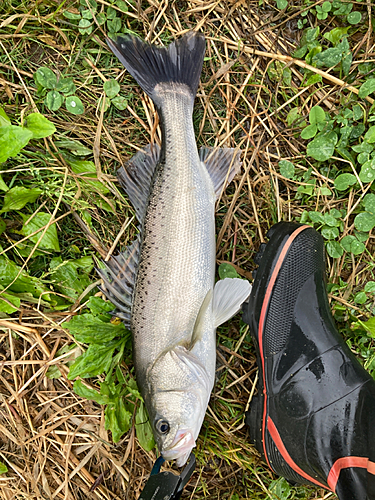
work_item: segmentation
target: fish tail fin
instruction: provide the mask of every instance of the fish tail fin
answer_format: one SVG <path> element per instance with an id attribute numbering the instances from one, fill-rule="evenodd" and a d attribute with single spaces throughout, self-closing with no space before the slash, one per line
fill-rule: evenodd
<path id="1" fill-rule="evenodd" d="M 198 32 L 190 31 L 167 47 L 151 45 L 133 35 L 118 36 L 116 40 L 106 39 L 108 46 L 138 83 L 157 105 L 159 105 L 157 92 L 154 88 L 161 83 L 174 83 L 188 86 L 194 98 L 196 94 L 198 86 L 203 63 L 205 48 L 205 40 L 204 35 Z"/>

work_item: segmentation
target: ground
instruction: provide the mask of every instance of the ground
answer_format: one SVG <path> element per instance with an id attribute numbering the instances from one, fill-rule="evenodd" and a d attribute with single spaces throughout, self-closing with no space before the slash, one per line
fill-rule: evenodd
<path id="1" fill-rule="evenodd" d="M 374 248 L 375 204 L 372 183 L 375 178 L 373 104 L 375 62 L 371 2 L 228 1 L 38 0 L 3 0 L 0 6 L 0 182 L 1 211 L 0 286 L 0 497 L 6 499 L 136 499 L 143 487 L 156 456 L 150 440 L 148 433 L 142 433 L 142 409 L 134 383 L 129 334 L 116 320 L 111 320 L 98 287 L 100 283 L 93 267 L 131 242 L 138 231 L 134 212 L 116 179 L 116 170 L 149 142 L 161 140 L 158 118 L 151 102 L 104 44 L 106 34 L 131 31 L 153 43 L 167 44 L 191 28 L 206 34 L 206 57 L 193 113 L 198 145 L 237 147 L 241 152 L 242 169 L 217 203 L 217 259 L 220 274 L 234 273 L 251 280 L 255 255 L 269 228 L 280 219 L 310 223 L 324 235 L 327 249 L 327 281 L 332 310 L 341 332 L 363 365 L 374 375 Z M 202 499 L 334 499 L 334 495 L 313 487 L 292 487 L 272 474 L 251 445 L 243 417 L 254 393 L 257 375 L 255 353 L 250 333 L 239 315 L 218 330 L 217 380 L 196 449 L 197 469 L 181 498 Z M 38 111 L 49 121 L 41 120 Z"/>

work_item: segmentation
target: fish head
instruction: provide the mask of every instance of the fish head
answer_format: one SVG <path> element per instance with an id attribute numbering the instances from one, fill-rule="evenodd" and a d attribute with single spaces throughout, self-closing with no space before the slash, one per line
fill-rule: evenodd
<path id="1" fill-rule="evenodd" d="M 165 460 L 171 460 L 176 459 L 177 466 L 183 466 L 188 459 L 192 449 L 196 446 L 196 442 L 205 414 L 213 384 L 213 377 L 210 377 L 205 368 L 196 356 L 184 347 L 178 346 L 160 356 L 153 366 L 149 374 L 149 382 L 151 386 L 150 399 L 148 409 L 154 436 L 160 452 Z"/>

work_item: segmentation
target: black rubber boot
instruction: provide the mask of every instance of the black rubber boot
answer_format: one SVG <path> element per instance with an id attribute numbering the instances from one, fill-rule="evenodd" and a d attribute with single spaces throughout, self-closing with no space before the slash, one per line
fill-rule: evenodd
<path id="1" fill-rule="evenodd" d="M 250 327 L 258 354 L 259 378 L 258 395 L 254 397 L 246 418 L 252 441 L 274 472 L 295 483 L 314 484 L 335 492 L 341 500 L 375 500 L 375 382 L 359 363 L 337 331 L 331 314 L 326 290 L 324 244 L 322 238 L 313 228 L 293 223 L 279 223 L 270 230 L 268 243 L 263 249 L 249 301 L 244 307 L 243 319 Z"/>

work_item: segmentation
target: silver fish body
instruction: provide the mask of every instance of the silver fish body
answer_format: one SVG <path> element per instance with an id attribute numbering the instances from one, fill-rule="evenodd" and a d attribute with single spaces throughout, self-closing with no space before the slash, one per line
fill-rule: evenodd
<path id="1" fill-rule="evenodd" d="M 159 112 L 163 134 L 163 141 L 160 153 L 155 146 L 150 146 L 136 156 L 128 169 L 120 169 L 119 177 L 135 206 L 141 225 L 140 236 L 132 251 L 128 251 L 123 258 L 117 257 L 104 274 L 106 292 L 132 329 L 136 378 L 145 402 L 159 449 L 165 459 L 177 459 L 177 465 L 184 465 L 195 443 L 202 424 L 214 382 L 216 351 L 215 331 L 217 326 L 235 313 L 250 293 L 250 285 L 244 280 L 223 280 L 214 287 L 215 269 L 215 201 L 225 181 L 230 180 L 239 168 L 238 154 L 231 150 L 205 150 L 199 155 L 195 140 L 192 116 L 195 94 L 203 59 L 202 36 L 197 33 L 190 33 L 167 49 L 148 46 L 130 37 L 109 43 L 111 48 L 154 101 Z M 163 74 L 163 65 L 168 67 L 168 73 L 149 77 L 155 80 L 152 85 L 144 84 L 140 59 L 146 52 L 149 67 L 162 66 L 157 70 Z M 181 61 L 194 65 L 190 73 Z M 139 51 L 129 64 L 129 53 Z M 188 73 L 185 80 L 178 75 L 182 72 Z"/>

